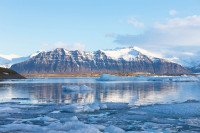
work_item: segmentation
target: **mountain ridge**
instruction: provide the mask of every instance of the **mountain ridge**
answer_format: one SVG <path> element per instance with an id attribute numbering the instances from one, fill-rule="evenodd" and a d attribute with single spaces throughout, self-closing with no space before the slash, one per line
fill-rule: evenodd
<path id="1" fill-rule="evenodd" d="M 72 73 L 94 73 L 117 72 L 143 72 L 159 74 L 176 74 L 189 73 L 189 71 L 180 65 L 165 59 L 163 59 L 151 56 L 148 54 L 144 54 L 139 51 L 136 47 L 130 47 L 128 48 L 124 48 L 116 50 L 100 50 L 92 52 L 82 51 L 74 50 L 76 51 L 69 51 L 63 48 L 58 48 L 51 51 L 45 52 L 41 52 L 37 55 L 23 62 L 12 65 L 11 69 L 16 71 L 22 74 L 45 74 L 49 73 L 53 74 Z"/>

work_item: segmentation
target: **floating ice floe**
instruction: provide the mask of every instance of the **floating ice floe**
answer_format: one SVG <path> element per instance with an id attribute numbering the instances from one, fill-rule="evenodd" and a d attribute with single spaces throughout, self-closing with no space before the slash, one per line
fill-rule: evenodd
<path id="1" fill-rule="evenodd" d="M 56 131 L 55 133 L 59 132 L 58 131 L 62 132 L 61 131 L 68 133 L 100 133 L 99 129 L 95 128 L 95 127 L 88 124 L 84 124 L 83 122 L 77 121 L 73 121 L 71 122 L 67 122 L 63 124 L 64 123 L 53 123 L 48 126 L 48 130 L 51 130 L 51 132 Z"/>
<path id="2" fill-rule="evenodd" d="M 0 132 L 4 133 L 15 133 L 13 132 L 22 133 L 30 132 L 33 133 L 101 133 L 135 133 L 139 132 L 143 133 L 172 132 L 177 132 L 181 131 L 185 132 L 194 131 L 199 131 L 200 127 L 200 112 L 200 101 L 190 100 L 182 103 L 170 104 L 157 104 L 150 106 L 140 106 L 136 107 L 127 103 L 115 103 L 111 102 L 99 103 L 92 103 L 76 104 L 72 103 L 68 104 L 54 104 L 44 105 L 40 104 L 36 105 L 27 105 L 27 108 L 24 108 L 25 106 L 18 103 L 14 104 L 9 103 L 5 104 L 0 104 Z M 7 114 L 7 116 L 2 116 L 1 113 Z M 13 112 L 16 108 L 17 112 Z M 42 108 L 46 111 L 41 111 Z"/>
<path id="3" fill-rule="evenodd" d="M 108 102 L 106 103 L 91 103 L 85 104 L 77 103 L 66 105 L 61 107 L 60 110 L 63 111 L 74 113 L 87 112 L 93 112 L 95 111 L 107 109 L 118 110 L 126 108 L 130 108 L 129 107 L 128 103 L 120 103 Z"/>
<path id="4" fill-rule="evenodd" d="M 108 127 L 107 127 L 104 129 L 104 133 L 124 133 L 126 132 L 122 129 L 118 127 L 112 125 Z"/>
<path id="5" fill-rule="evenodd" d="M 74 103 L 76 104 L 72 104 L 66 105 L 60 108 L 62 111 L 70 112 L 74 113 L 85 112 L 92 112 L 102 109 L 107 109 L 107 105 L 106 104 L 98 103 L 100 104 L 94 103 L 90 104 L 86 104 Z"/>
<path id="6" fill-rule="evenodd" d="M 200 81 L 200 77 L 196 76 L 147 76 L 143 75 L 132 77 L 123 77 L 112 75 L 106 74 L 102 74 L 100 78 L 97 80 L 104 81 L 160 81 L 175 82 L 198 82 Z"/>
<path id="7" fill-rule="evenodd" d="M 0 105 L 0 114 L 5 112 L 8 113 L 16 113 L 20 112 L 20 109 L 17 108 L 17 109 L 9 107 L 3 106 L 5 107 L 1 107 Z"/>
<path id="8" fill-rule="evenodd" d="M 43 117 L 39 119 L 47 122 L 55 122 L 56 120 L 56 119 L 46 116 Z"/>
<path id="9" fill-rule="evenodd" d="M 79 121 L 74 122 L 73 120 L 72 122 L 60 123 L 53 123 L 45 127 L 40 126 L 36 125 L 24 124 L 12 124 L 4 125 L 0 127 L 0 132 L 18 132 L 23 133 L 27 132 L 38 133 L 36 132 L 45 133 L 100 133 L 99 129 L 94 127 L 95 126 L 88 125 L 90 124 L 85 124 Z"/>
<path id="10" fill-rule="evenodd" d="M 79 85 L 81 86 L 75 85 L 64 85 L 61 87 L 67 91 L 92 91 L 93 89 L 92 88 L 85 85 Z"/>
<path id="11" fill-rule="evenodd" d="M 100 130 L 101 131 L 103 131 L 105 128 L 105 126 L 96 124 L 89 124 L 92 126 Z"/>
<path id="12" fill-rule="evenodd" d="M 63 122 L 74 121 L 78 121 L 78 117 L 76 116 L 71 116 L 73 117 L 68 116 L 68 117 L 65 116 L 64 118 L 60 118 L 60 122 L 65 123 Z"/>
<path id="13" fill-rule="evenodd" d="M 44 132 L 42 127 L 37 125 L 22 124 L 8 124 L 6 125 L 2 125 L 0 128 L 0 132 L 6 133 L 7 132 L 19 132 L 17 133 L 22 132 L 20 133 L 31 132 L 35 133 L 38 132 Z"/>

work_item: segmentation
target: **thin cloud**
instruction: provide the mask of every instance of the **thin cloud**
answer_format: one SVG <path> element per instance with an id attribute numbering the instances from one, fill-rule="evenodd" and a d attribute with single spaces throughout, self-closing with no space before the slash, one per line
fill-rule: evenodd
<path id="1" fill-rule="evenodd" d="M 135 17 L 131 16 L 130 16 L 128 21 L 126 22 L 129 24 L 135 25 L 133 26 L 135 27 L 144 27 L 145 26 L 144 23 L 138 21 Z"/>

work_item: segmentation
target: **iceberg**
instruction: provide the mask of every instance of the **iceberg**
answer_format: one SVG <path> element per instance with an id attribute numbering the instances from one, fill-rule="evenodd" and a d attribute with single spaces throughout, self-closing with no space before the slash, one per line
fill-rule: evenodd
<path id="1" fill-rule="evenodd" d="M 200 81 L 200 78 L 199 77 L 191 76 L 180 76 L 178 77 L 174 77 L 170 78 L 171 81 L 176 82 L 196 82 Z"/>
<path id="2" fill-rule="evenodd" d="M 143 75 L 132 77 L 123 77 L 112 75 L 106 74 L 102 74 L 98 80 L 101 81 L 156 81 L 171 82 L 198 82 L 200 81 L 200 77 L 196 76 L 147 76 Z"/>

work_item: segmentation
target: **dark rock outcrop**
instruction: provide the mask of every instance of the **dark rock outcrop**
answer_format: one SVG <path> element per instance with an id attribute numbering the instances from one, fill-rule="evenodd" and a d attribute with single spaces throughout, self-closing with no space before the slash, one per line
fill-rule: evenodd
<path id="1" fill-rule="evenodd" d="M 159 74 L 186 74 L 190 71 L 180 65 L 169 61 L 164 59 L 154 57 L 150 57 L 132 48 L 130 53 L 132 54 L 130 59 L 126 59 L 125 57 L 121 58 L 115 59 L 110 56 L 104 51 L 89 52 L 73 51 L 68 51 L 62 48 L 56 49 L 52 51 L 46 52 L 42 52 L 35 56 L 30 59 L 20 63 L 12 65 L 11 69 L 16 71 L 22 74 L 49 74 L 84 73 L 96 73 L 119 72 L 145 72 Z"/>
<path id="2" fill-rule="evenodd" d="M 26 78 L 22 76 L 16 72 L 12 70 L 5 68 L 0 67 L 0 79 L 24 79 Z"/>

